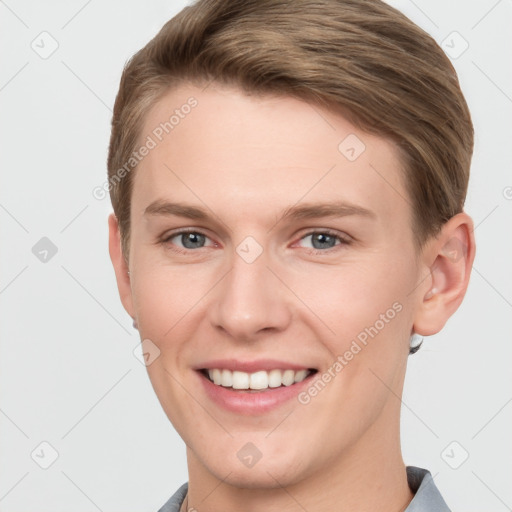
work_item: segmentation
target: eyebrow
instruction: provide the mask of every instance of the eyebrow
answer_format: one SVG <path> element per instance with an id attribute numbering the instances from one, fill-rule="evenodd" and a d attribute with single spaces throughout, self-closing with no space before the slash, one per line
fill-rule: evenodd
<path id="1" fill-rule="evenodd" d="M 333 201 L 335 202 L 315 203 L 304 203 L 293 205 L 284 209 L 279 216 L 280 220 L 294 220 L 311 219 L 327 217 L 343 217 L 353 215 L 358 215 L 372 219 L 376 219 L 376 214 L 372 211 L 358 205 L 341 201 Z M 182 203 L 172 202 L 161 200 L 156 200 L 144 209 L 144 216 L 176 216 L 183 217 L 195 220 L 206 220 L 210 218 L 208 211 L 203 208 Z"/>

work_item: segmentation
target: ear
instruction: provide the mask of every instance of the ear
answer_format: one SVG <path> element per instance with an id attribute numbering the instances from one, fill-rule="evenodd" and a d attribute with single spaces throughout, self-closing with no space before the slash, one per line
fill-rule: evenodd
<path id="1" fill-rule="evenodd" d="M 121 240 L 118 221 L 114 213 L 111 213 L 108 218 L 109 232 L 109 253 L 114 269 L 120 298 L 124 308 L 132 318 L 135 318 L 133 304 L 130 277 L 128 273 L 129 268 L 122 252 Z"/>
<path id="2" fill-rule="evenodd" d="M 466 292 L 475 255 L 474 227 L 472 219 L 465 213 L 459 213 L 450 219 L 443 227 L 440 234 L 427 243 L 422 253 L 421 259 L 430 275 L 418 289 L 418 304 L 414 319 L 413 329 L 415 333 L 425 336 L 433 335 L 440 331 L 448 320 L 460 305 Z"/>

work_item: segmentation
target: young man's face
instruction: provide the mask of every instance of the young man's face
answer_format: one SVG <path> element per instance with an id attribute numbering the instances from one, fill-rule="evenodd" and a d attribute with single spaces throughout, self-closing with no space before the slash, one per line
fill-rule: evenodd
<path id="1" fill-rule="evenodd" d="M 188 446 L 190 473 L 249 487 L 278 487 L 321 476 L 356 456 L 362 468 L 389 446 L 399 447 L 399 408 L 419 283 L 425 276 L 414 247 L 410 202 L 404 185 L 401 164 L 393 146 L 382 138 L 366 134 L 332 112 L 289 97 L 247 96 L 235 89 L 212 85 L 204 90 L 187 84 L 168 93 L 147 115 L 140 143 L 146 143 L 148 134 L 157 144 L 135 170 L 131 212 L 130 292 L 122 298 L 126 308 L 135 319 L 152 360 L 147 369 L 154 388 L 167 415 Z M 234 390 L 210 382 L 201 369 L 247 370 L 255 387 L 267 385 L 268 375 L 274 386 L 280 374 L 261 370 L 316 369 L 303 382 L 255 391 Z M 179 121 L 168 134 L 156 128 L 193 96 L 198 105 L 180 111 Z M 190 217 L 170 207 L 157 209 L 165 202 L 204 212 L 202 216 Z M 236 374 L 237 386 L 245 386 L 246 374 Z M 194 233 L 187 236 L 178 234 L 179 229 Z M 229 385 L 230 371 L 223 374 Z"/>

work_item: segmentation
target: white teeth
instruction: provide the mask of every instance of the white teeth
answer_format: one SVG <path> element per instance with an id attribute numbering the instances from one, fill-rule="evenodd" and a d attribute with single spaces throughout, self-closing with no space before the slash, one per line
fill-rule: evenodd
<path id="1" fill-rule="evenodd" d="M 294 382 L 300 382 L 305 379 L 309 372 L 307 371 L 309 370 L 300 370 L 296 372 L 295 373 Z"/>
<path id="2" fill-rule="evenodd" d="M 282 377 L 282 384 L 286 386 L 289 386 L 294 383 L 294 379 L 295 373 L 293 370 L 285 370 Z"/>
<path id="3" fill-rule="evenodd" d="M 268 372 L 268 379 L 269 387 L 273 388 L 278 387 L 280 387 L 282 383 L 282 377 L 281 370 L 277 369 L 275 369 Z"/>
<path id="4" fill-rule="evenodd" d="M 232 372 L 225 369 L 221 371 L 222 375 L 221 382 L 215 384 L 219 384 L 225 387 L 231 387 L 233 382 Z"/>
<path id="5" fill-rule="evenodd" d="M 249 389 L 263 389 L 268 388 L 268 382 L 269 380 L 267 371 L 260 371 L 255 373 L 250 374 L 249 383 Z"/>
<path id="6" fill-rule="evenodd" d="M 227 369 L 208 369 L 208 375 L 210 379 L 214 384 L 235 389 L 248 390 L 248 389 L 259 390 L 270 388 L 276 388 L 282 386 L 288 386 L 302 381 L 310 374 L 309 370 L 304 369 L 297 371 L 289 369 L 286 370 L 274 369 L 268 372 L 263 370 L 255 372 L 250 374 L 245 372 L 237 371 L 231 371 Z"/>
<path id="7" fill-rule="evenodd" d="M 250 375 L 247 373 L 238 371 L 234 371 L 233 373 L 232 371 L 232 385 L 233 389 L 249 389 L 249 385 Z M 222 370 L 225 371 L 227 370 Z"/>
<path id="8" fill-rule="evenodd" d="M 215 370 L 209 372 L 213 373 L 213 375 L 210 375 L 210 377 L 213 381 L 215 384 L 220 385 L 222 380 L 221 371 L 218 369 L 213 369 Z"/>

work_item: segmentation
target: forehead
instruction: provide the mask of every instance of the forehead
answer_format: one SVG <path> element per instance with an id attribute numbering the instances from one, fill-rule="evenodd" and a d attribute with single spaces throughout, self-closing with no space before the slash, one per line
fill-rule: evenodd
<path id="1" fill-rule="evenodd" d="M 147 114 L 138 145 L 147 144 L 150 149 L 136 169 L 131 213 L 139 217 L 150 203 L 156 200 L 182 200 L 199 205 L 214 205 L 218 212 L 252 215 L 256 218 L 263 211 L 280 210 L 298 202 L 343 200 L 375 211 L 380 216 L 387 217 L 408 214 L 409 207 L 396 148 L 388 140 L 360 131 L 343 117 L 328 110 L 288 96 L 248 95 L 236 88 L 212 84 L 205 89 L 184 84 L 168 92 Z"/>

